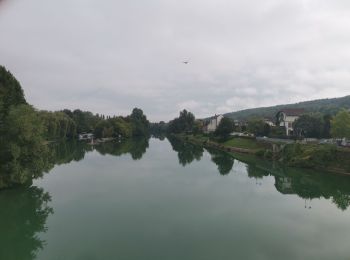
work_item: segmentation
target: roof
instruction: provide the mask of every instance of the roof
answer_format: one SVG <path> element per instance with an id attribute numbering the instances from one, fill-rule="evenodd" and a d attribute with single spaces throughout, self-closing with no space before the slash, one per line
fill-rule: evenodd
<path id="1" fill-rule="evenodd" d="M 278 112 L 282 112 L 286 114 L 286 116 L 299 116 L 305 113 L 305 110 L 303 109 L 284 109 Z"/>

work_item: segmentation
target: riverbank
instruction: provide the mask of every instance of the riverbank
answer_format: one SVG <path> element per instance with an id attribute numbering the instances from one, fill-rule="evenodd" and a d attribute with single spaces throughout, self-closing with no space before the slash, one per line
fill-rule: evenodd
<path id="1" fill-rule="evenodd" d="M 231 137 L 224 140 L 215 139 L 202 135 L 192 135 L 178 134 L 173 137 L 208 148 L 212 148 L 231 153 L 236 157 L 238 155 L 253 156 L 262 159 L 279 162 L 289 167 L 304 168 L 319 170 L 340 174 L 350 175 L 350 149 L 346 148 L 341 148 L 334 145 L 325 144 L 321 145 L 296 143 L 284 144 L 263 142 L 252 138 Z"/>

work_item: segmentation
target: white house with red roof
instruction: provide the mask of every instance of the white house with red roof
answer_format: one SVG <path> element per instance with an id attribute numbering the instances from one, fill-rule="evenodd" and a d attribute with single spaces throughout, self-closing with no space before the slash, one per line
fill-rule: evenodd
<path id="1" fill-rule="evenodd" d="M 288 136 L 293 135 L 294 130 L 293 128 L 293 124 L 301 115 L 305 113 L 305 110 L 303 109 L 283 109 L 278 112 L 276 116 L 279 123 L 279 126 L 284 127 L 286 131 L 286 135 Z"/>

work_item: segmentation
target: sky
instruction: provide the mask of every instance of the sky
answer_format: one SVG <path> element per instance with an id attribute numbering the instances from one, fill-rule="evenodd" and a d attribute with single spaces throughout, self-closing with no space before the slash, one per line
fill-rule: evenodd
<path id="1" fill-rule="evenodd" d="M 27 101 L 39 109 L 54 110 L 78 108 L 106 115 L 128 115 L 134 107 L 140 107 L 151 121 L 169 120 L 177 116 L 180 110 L 186 109 L 194 113 L 198 118 L 249 108 L 350 95 L 350 0 L 155 0 L 54 0 L 0 0 L 0 63 L 12 72 L 20 82 L 24 90 Z"/>

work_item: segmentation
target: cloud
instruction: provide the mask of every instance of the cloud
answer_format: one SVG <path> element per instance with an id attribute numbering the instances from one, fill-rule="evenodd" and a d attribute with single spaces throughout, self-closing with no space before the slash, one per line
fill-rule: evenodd
<path id="1" fill-rule="evenodd" d="M 239 0 L 235 1 L 225 0 L 190 0 L 186 1 L 164 0 L 135 1 L 107 0 L 100 2 L 89 0 L 64 0 L 60 1 L 34 0 L 3 1 L 0 12 L 0 63 L 12 71 L 21 82 L 29 102 L 42 109 L 74 108 L 78 107 L 98 113 L 111 114 L 127 114 L 134 106 L 141 107 L 152 120 L 168 120 L 178 115 L 179 110 L 186 108 L 200 117 L 242 109 L 311 99 L 346 95 L 350 94 L 348 84 L 350 77 L 350 7 L 349 1 L 303 0 Z M 183 64 L 182 60 L 190 60 L 188 65 Z"/>

